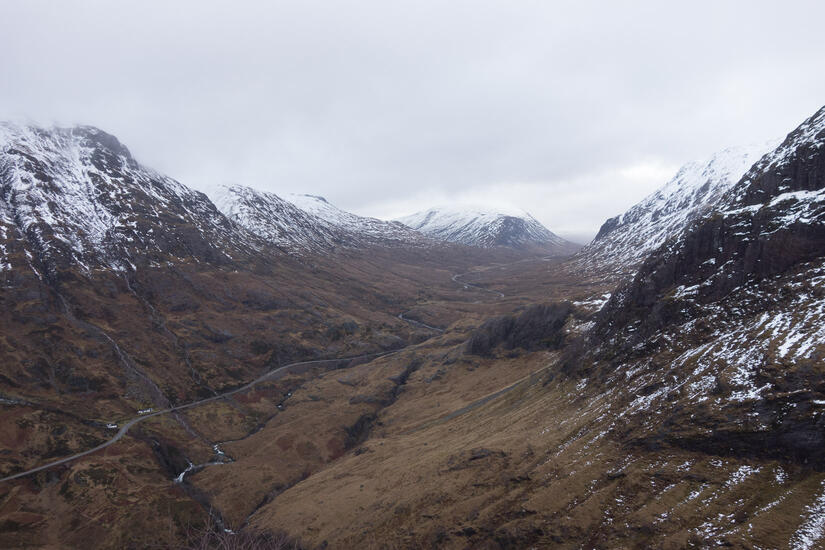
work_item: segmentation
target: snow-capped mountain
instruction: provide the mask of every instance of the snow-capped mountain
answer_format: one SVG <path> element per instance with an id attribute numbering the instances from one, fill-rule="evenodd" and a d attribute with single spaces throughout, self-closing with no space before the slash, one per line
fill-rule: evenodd
<path id="1" fill-rule="evenodd" d="M 537 248 L 556 253 L 569 253 L 576 249 L 576 245 L 554 234 L 529 214 L 523 211 L 509 212 L 467 207 L 436 207 L 397 219 L 403 224 L 434 238 L 466 245 L 487 248 L 499 246 L 521 249 Z"/>
<path id="2" fill-rule="evenodd" d="M 215 195 L 215 203 L 224 214 L 242 227 L 266 241 L 296 254 L 328 251 L 336 247 L 357 248 L 372 246 L 421 246 L 432 243 L 422 235 L 397 222 L 387 222 L 372 218 L 359 216 L 339 209 L 321 197 L 311 195 L 289 194 L 287 200 L 273 193 L 258 190 L 244 186 L 222 186 Z"/>
<path id="3" fill-rule="evenodd" d="M 433 242 L 397 222 L 386 222 L 345 213 L 319 198 L 296 195 L 291 203 L 273 194 L 238 186 L 224 189 L 217 195 L 220 211 L 207 196 L 138 163 L 116 137 L 90 126 L 44 128 L 0 122 L 0 272 L 19 267 L 46 274 L 74 267 L 86 275 L 97 269 L 131 270 L 140 264 L 159 264 L 170 260 L 222 263 L 251 254 L 267 254 L 264 249 L 272 245 L 293 254 L 328 251 L 336 247 L 395 246 L 424 246 Z"/>
<path id="4" fill-rule="evenodd" d="M 630 288 L 635 292 L 650 293 L 653 288 L 681 281 L 674 298 L 696 297 L 700 301 L 711 301 L 727 295 L 739 286 L 781 273 L 792 266 L 819 258 L 815 267 L 821 267 L 825 243 L 825 136 L 825 106 L 793 132 L 777 147 L 766 154 L 746 172 L 739 182 L 720 198 L 714 210 L 696 222 L 679 237 L 662 245 L 646 259 Z M 606 309 L 616 308 L 631 299 L 631 290 L 614 293 Z M 671 264 L 672 268 L 664 269 L 663 264 Z M 664 276 L 653 276 L 658 271 Z"/>
<path id="5" fill-rule="evenodd" d="M 612 270 L 616 272 L 633 272 L 646 256 L 670 238 L 684 230 L 690 223 L 703 215 L 716 205 L 722 196 L 735 184 L 750 167 L 766 153 L 774 149 L 779 142 L 773 141 L 752 146 L 728 148 L 715 154 L 708 160 L 691 162 L 683 166 L 669 182 L 621 215 L 609 219 L 603 224 L 594 240 L 579 253 L 575 261 L 583 266 Z"/>
<path id="6" fill-rule="evenodd" d="M 336 227 L 358 237 L 362 240 L 375 243 L 391 243 L 417 245 L 429 243 L 429 239 L 424 238 L 422 234 L 416 231 L 411 231 L 409 227 L 397 221 L 386 221 L 358 215 L 342 210 L 328 202 L 325 198 L 319 196 L 306 194 L 288 194 L 287 199 L 299 208 L 324 220 Z"/>
<path id="7" fill-rule="evenodd" d="M 15 266 L 36 263 L 49 271 L 75 265 L 85 272 L 95 268 L 126 269 L 141 258 L 147 261 L 159 261 L 174 257 L 194 258 L 200 261 L 224 261 L 232 254 L 248 246 L 244 236 L 218 211 L 206 196 L 137 163 L 128 150 L 113 136 L 93 127 L 47 128 L 1 123 L 0 128 L 0 237 L 4 241 L 0 249 L 0 266 Z"/>

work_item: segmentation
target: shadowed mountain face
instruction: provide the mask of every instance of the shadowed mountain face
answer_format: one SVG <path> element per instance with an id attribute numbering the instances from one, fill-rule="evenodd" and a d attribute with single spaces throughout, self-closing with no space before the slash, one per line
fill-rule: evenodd
<path id="1" fill-rule="evenodd" d="M 615 294 L 605 311 L 618 313 L 625 304 L 649 307 L 662 303 L 662 298 L 675 290 L 678 296 L 692 302 L 711 303 L 724 298 L 736 289 L 780 275 L 801 264 L 821 258 L 825 252 L 825 157 L 822 148 L 825 138 L 825 108 L 817 113 L 787 137 L 779 147 L 765 155 L 721 199 L 713 212 L 693 225 L 682 235 L 661 247 L 648 257 L 632 283 Z M 644 313 L 644 321 L 656 324 L 660 321 Z"/>
<path id="2" fill-rule="evenodd" d="M 69 463 L 0 484 L 0 546 L 178 546 L 208 518 L 246 535 L 285 530 L 308 547 L 566 548 L 815 547 L 825 538 L 825 107 L 772 149 L 744 154 L 727 151 L 706 164 L 690 165 L 658 193 L 605 227 L 592 246 L 567 261 L 533 254 L 555 238 L 523 216 L 422 216 L 457 239 L 474 238 L 473 246 L 445 243 L 394 223 L 353 216 L 314 196 L 281 197 L 241 187 L 226 189 L 217 209 L 206 197 L 137 164 L 118 140 L 93 128 L 47 130 L 4 126 L 0 158 L 0 477 L 95 447 L 147 411 L 211 400 L 139 422 L 112 446 Z M 329 358 L 333 361 L 294 365 L 267 378 L 262 375 L 298 360 Z M 616 288 L 607 285 L 623 272 L 634 276 Z"/>

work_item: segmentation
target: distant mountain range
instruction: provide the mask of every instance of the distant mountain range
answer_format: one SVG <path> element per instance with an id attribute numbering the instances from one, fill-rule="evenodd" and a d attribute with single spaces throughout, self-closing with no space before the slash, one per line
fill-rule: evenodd
<path id="1" fill-rule="evenodd" d="M 139 262 L 159 262 L 171 258 L 195 257 L 200 261 L 221 262 L 269 248 L 297 256 L 327 252 L 339 248 L 398 247 L 432 247 L 447 242 L 479 247 L 500 246 L 522 250 L 534 245 L 555 252 L 568 252 L 574 249 L 529 216 L 479 215 L 466 210 L 463 215 L 463 234 L 433 231 L 432 223 L 417 230 L 401 223 L 360 216 L 338 209 L 323 198 L 312 195 L 291 194 L 283 198 L 276 194 L 238 185 L 222 187 L 214 194 L 215 204 L 207 196 L 138 163 L 116 137 L 94 127 L 44 128 L 3 123 L 0 130 L 0 270 L 23 264 L 46 269 L 76 265 L 83 273 L 96 269 L 130 270 Z"/>
<path id="2" fill-rule="evenodd" d="M 526 212 L 511 213 L 462 207 L 436 208 L 392 221 L 387 221 L 356 215 L 338 208 L 320 196 L 305 194 L 286 194 L 283 198 L 275 194 L 243 186 L 223 186 L 214 196 L 219 209 L 232 220 L 259 237 L 295 253 L 328 251 L 337 247 L 350 248 L 363 248 L 372 246 L 395 247 L 424 247 L 447 243 L 482 248 L 502 247 L 527 252 L 569 255 L 581 247 L 561 238 L 551 232 Z"/>

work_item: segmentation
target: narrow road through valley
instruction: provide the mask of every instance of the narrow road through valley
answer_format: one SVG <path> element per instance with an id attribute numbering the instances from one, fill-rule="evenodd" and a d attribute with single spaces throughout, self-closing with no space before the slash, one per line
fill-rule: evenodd
<path id="1" fill-rule="evenodd" d="M 445 329 L 438 328 L 413 319 L 411 319 L 405 316 L 405 312 L 401 312 L 397 317 L 401 320 L 420 327 L 441 333 L 443 333 Z"/>
<path id="2" fill-rule="evenodd" d="M 452 281 L 460 285 L 463 285 L 464 288 L 471 288 L 485 292 L 494 294 L 501 298 L 505 298 L 504 294 L 498 291 L 492 290 L 476 285 L 459 280 L 459 277 L 470 274 L 470 272 L 467 273 L 458 274 L 452 275 Z"/>
<path id="3" fill-rule="evenodd" d="M 407 348 L 389 352 L 381 352 L 350 357 L 296 362 L 271 370 L 248 383 L 235 389 L 211 397 L 181 405 L 151 412 L 131 419 L 121 426 L 117 433 L 109 440 L 91 449 L 15 474 L 0 478 L 0 482 L 13 480 L 73 461 L 79 458 L 95 453 L 112 445 L 124 437 L 132 427 L 139 423 L 151 418 L 192 408 L 223 399 L 235 394 L 243 392 L 264 381 L 275 378 L 279 374 L 284 375 L 291 369 L 296 367 L 366 358 L 376 358 L 394 355 Z"/>

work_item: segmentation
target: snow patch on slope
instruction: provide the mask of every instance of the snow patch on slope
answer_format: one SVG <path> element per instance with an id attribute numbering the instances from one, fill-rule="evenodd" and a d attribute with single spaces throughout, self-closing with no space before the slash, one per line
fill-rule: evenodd
<path id="1" fill-rule="evenodd" d="M 805 507 L 807 516 L 802 524 L 794 534 L 789 542 L 789 546 L 795 550 L 807 550 L 818 545 L 819 541 L 825 536 L 825 482 L 822 482 L 823 491 L 816 499 L 813 503 Z"/>

